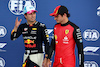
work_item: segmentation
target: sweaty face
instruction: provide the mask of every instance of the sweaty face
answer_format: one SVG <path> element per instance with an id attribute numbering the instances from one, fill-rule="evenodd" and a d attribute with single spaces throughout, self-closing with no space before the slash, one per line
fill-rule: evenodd
<path id="1" fill-rule="evenodd" d="M 36 12 L 33 12 L 30 14 L 27 13 L 27 15 L 24 15 L 28 22 L 34 22 L 36 19 Z"/>
<path id="2" fill-rule="evenodd" d="M 56 16 L 55 15 L 54 20 L 56 20 L 57 23 L 59 23 L 63 22 L 63 16 L 61 16 L 60 14 Z"/>

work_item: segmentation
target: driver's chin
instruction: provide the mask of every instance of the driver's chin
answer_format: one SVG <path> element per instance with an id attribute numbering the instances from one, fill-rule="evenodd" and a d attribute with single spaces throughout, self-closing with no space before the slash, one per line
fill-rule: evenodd
<path id="1" fill-rule="evenodd" d="M 33 20 L 29 22 L 34 22 L 36 20 Z"/>
<path id="2" fill-rule="evenodd" d="M 31 18 L 30 22 L 34 22 L 36 20 L 32 19 Z"/>
<path id="3" fill-rule="evenodd" d="M 57 21 L 55 21 L 58 23 L 61 23 Z"/>

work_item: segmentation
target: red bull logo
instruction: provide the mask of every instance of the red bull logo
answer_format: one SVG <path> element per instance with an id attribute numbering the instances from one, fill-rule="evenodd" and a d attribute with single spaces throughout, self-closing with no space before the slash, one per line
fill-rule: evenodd
<path id="1" fill-rule="evenodd" d="M 26 39 L 28 40 L 24 40 L 24 43 L 31 44 L 29 43 L 34 43 L 34 40 Z"/>
<path id="2" fill-rule="evenodd" d="M 25 47 L 30 48 L 35 48 L 36 46 L 36 44 L 32 44 L 31 46 L 31 44 L 27 44 L 26 46 L 25 44 Z"/>
<path id="3" fill-rule="evenodd" d="M 25 47 L 30 48 L 35 48 L 36 46 L 36 44 L 34 44 L 34 40 L 26 39 L 28 40 L 24 40 L 24 42 L 25 44 L 26 42 Z"/>

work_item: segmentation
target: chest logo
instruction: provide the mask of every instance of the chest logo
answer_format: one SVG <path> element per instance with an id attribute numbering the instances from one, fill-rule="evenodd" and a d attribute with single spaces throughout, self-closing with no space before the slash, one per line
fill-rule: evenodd
<path id="1" fill-rule="evenodd" d="M 28 29 L 29 28 L 24 28 L 24 31 L 27 31 Z"/>
<path id="2" fill-rule="evenodd" d="M 32 28 L 32 30 L 37 30 L 37 28 Z"/>
<path id="3" fill-rule="evenodd" d="M 69 30 L 67 28 L 65 31 L 65 34 L 68 34 L 69 32 Z"/>
<path id="4" fill-rule="evenodd" d="M 67 36 L 65 36 L 63 40 L 64 45 L 65 44 L 68 44 L 69 42 L 69 40 Z"/>
<path id="5" fill-rule="evenodd" d="M 34 43 L 34 40 L 26 39 L 28 40 L 24 40 L 24 43 L 31 44 L 29 43 Z"/>
<path id="6" fill-rule="evenodd" d="M 55 37 L 55 40 L 57 40 L 57 35 L 53 36 Z"/>

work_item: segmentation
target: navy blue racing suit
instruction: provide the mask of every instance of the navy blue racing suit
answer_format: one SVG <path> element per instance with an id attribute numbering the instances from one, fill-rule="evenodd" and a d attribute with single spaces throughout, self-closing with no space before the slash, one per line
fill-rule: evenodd
<path id="1" fill-rule="evenodd" d="M 44 42 L 45 46 L 45 54 L 48 54 L 49 44 L 49 37 L 45 24 L 41 23 L 37 21 L 38 22 L 33 23 L 35 24 L 30 25 L 27 23 L 21 24 L 18 28 L 16 33 L 14 30 L 13 30 L 11 34 L 11 40 L 15 40 L 16 39 L 22 34 L 23 36 L 25 48 L 25 54 L 30 54 L 28 55 L 33 54 L 43 53 L 42 43 Z"/>

